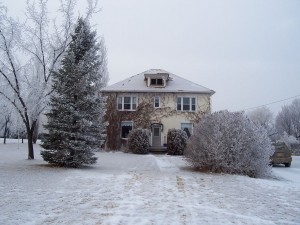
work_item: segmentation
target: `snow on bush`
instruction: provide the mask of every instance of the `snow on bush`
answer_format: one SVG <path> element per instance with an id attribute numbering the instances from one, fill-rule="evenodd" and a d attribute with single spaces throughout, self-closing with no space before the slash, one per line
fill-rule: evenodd
<path id="1" fill-rule="evenodd" d="M 227 111 L 219 111 L 205 116 L 194 128 L 194 133 L 188 141 L 187 148 L 185 152 L 186 157 L 193 167 L 214 172 L 222 172 L 226 173 L 247 175 L 253 177 L 259 177 L 268 175 L 271 170 L 269 165 L 270 157 L 274 151 L 269 140 L 266 129 L 260 126 L 256 126 L 252 121 L 245 116 L 243 112 L 236 112 L 232 113 Z"/>
<path id="2" fill-rule="evenodd" d="M 178 129 L 169 129 L 167 136 L 167 148 L 168 154 L 173 155 L 183 155 L 185 149 L 187 144 L 187 141 L 188 137 L 185 131 Z"/>
<path id="3" fill-rule="evenodd" d="M 137 154 L 146 154 L 149 152 L 150 142 L 150 138 L 149 131 L 145 129 L 134 129 L 132 130 L 131 130 L 128 136 L 128 147 L 129 151 L 130 151 Z"/>

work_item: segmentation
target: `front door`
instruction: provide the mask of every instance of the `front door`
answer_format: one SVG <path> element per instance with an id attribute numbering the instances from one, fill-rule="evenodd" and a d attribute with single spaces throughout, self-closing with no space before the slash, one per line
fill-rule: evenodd
<path id="1" fill-rule="evenodd" d="M 152 145 L 153 147 L 157 147 L 161 146 L 161 126 L 153 126 L 152 129 Z"/>

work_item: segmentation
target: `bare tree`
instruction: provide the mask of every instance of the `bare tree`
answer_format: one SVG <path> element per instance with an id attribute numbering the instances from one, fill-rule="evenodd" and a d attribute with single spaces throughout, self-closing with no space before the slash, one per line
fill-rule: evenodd
<path id="1" fill-rule="evenodd" d="M 10 137 L 11 136 L 16 135 L 21 128 L 18 123 L 19 119 L 20 121 L 20 116 L 17 114 L 15 109 L 12 104 L 11 104 L 3 99 L 0 102 L 0 110 L 1 108 L 0 115 L 0 135 L 4 138 L 4 142 L 2 143 L 6 144 L 6 138 Z"/>
<path id="2" fill-rule="evenodd" d="M 1 102 L 0 105 L 1 109 L 0 120 L 0 130 L 2 137 L 3 135 L 4 141 L 3 143 L 6 144 L 6 139 L 9 135 L 12 122 L 12 118 L 11 109 L 4 103 L 6 102 Z"/>
<path id="3" fill-rule="evenodd" d="M 299 139 L 300 135 L 300 99 L 296 99 L 289 105 L 283 106 L 281 111 L 278 114 L 276 118 L 276 128 L 278 132 L 282 135 L 285 131 L 289 136 L 293 136 Z"/>
<path id="4" fill-rule="evenodd" d="M 47 4 L 47 0 L 38 0 L 38 3 L 31 1 L 27 1 L 26 16 L 26 21 L 20 22 L 8 16 L 6 7 L 0 5 L 0 85 L 7 88 L 0 88 L 0 97 L 2 97 L 12 104 L 20 116 L 26 128 L 28 143 L 28 159 L 34 159 L 33 140 L 34 131 L 37 124 L 39 116 L 46 107 L 51 90 L 51 75 L 57 68 L 69 42 L 71 29 L 72 31 L 73 12 L 75 4 L 75 0 L 69 0 L 61 1 L 60 10 L 62 21 L 59 26 L 48 18 Z"/>
<path id="5" fill-rule="evenodd" d="M 295 138 L 294 136 L 289 136 L 285 131 L 282 136 L 278 139 L 279 142 L 283 142 L 291 149 L 293 145 L 299 145 L 300 143 L 300 141 Z"/>
<path id="6" fill-rule="evenodd" d="M 283 134 L 285 131 L 288 135 L 292 135 L 293 132 L 292 129 L 291 111 L 289 106 L 283 106 L 281 110 L 278 114 L 276 118 L 276 128 L 278 132 Z"/>
<path id="7" fill-rule="evenodd" d="M 292 122 L 293 136 L 297 138 L 300 138 L 300 99 L 295 99 L 292 103 L 290 107 L 291 107 L 291 109 L 292 119 L 291 117 Z"/>
<path id="8" fill-rule="evenodd" d="M 266 129 L 269 136 L 270 137 L 276 133 L 274 126 L 274 121 L 273 114 L 269 108 L 265 107 L 261 107 L 247 113 L 247 115 L 252 121 L 255 125 L 264 127 Z"/>

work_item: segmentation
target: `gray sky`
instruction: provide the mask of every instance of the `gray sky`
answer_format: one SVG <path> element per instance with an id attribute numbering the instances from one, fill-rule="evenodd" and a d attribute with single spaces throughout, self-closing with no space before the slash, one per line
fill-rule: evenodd
<path id="1" fill-rule="evenodd" d="M 99 5 L 103 10 L 93 18 L 92 24 L 96 24 L 97 33 L 104 36 L 108 53 L 108 67 L 110 75 L 109 85 L 149 69 L 154 68 L 163 69 L 207 87 L 217 92 L 212 98 L 213 110 L 227 109 L 231 111 L 241 110 L 300 95 L 300 0 L 150 0 L 99 0 Z M 20 14 L 26 1 L 14 0 L 2 0 L 3 4 L 7 5 L 12 15 Z M 284 104 L 289 104 L 293 99 L 268 106 L 276 114 Z M 59 1 L 51 0 L 49 4 L 50 9 Z M 85 1 L 81 0 L 79 8 L 84 8 Z"/>

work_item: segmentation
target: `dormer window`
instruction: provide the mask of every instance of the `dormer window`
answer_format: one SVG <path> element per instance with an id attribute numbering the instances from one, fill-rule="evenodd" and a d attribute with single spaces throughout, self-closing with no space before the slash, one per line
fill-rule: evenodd
<path id="1" fill-rule="evenodd" d="M 152 78 L 151 81 L 151 85 L 160 86 L 164 85 L 163 84 L 163 79 L 159 78 L 155 79 L 157 78 Z"/>
<path id="2" fill-rule="evenodd" d="M 166 87 L 167 83 L 167 82 L 169 79 L 169 74 L 165 73 L 156 73 L 154 74 L 145 74 L 145 79 L 147 87 L 162 88 Z"/>

